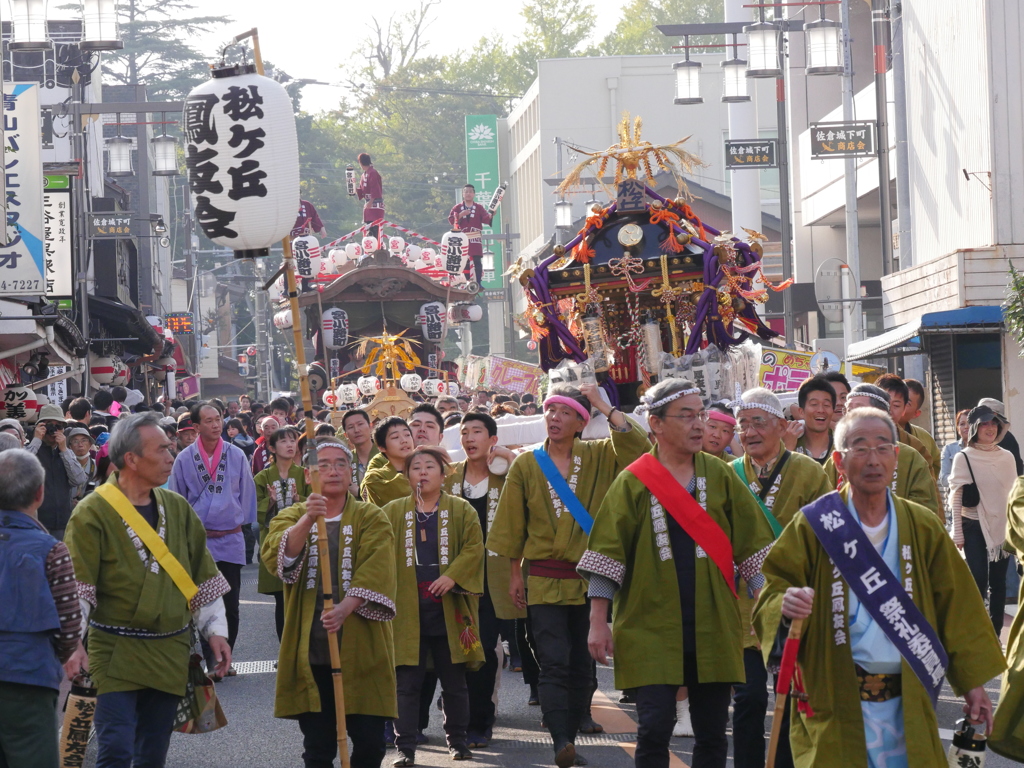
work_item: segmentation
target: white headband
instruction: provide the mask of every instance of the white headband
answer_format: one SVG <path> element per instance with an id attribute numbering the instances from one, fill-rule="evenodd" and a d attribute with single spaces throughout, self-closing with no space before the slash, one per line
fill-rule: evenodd
<path id="1" fill-rule="evenodd" d="M 884 410 L 888 411 L 890 407 L 890 401 L 878 394 L 867 390 L 862 390 L 858 391 L 852 391 L 847 397 L 854 397 L 865 396 L 876 400 L 884 405 Z"/>
<path id="2" fill-rule="evenodd" d="M 728 407 L 734 410 L 734 412 L 739 411 L 755 409 L 760 409 L 781 419 L 785 418 L 783 411 L 769 404 L 754 402 L 752 401 L 748 402 L 743 400 L 740 391 L 740 385 L 737 383 L 736 387 L 737 391 L 737 395 L 736 399 L 728 403 Z"/>
<path id="3" fill-rule="evenodd" d="M 320 451 L 331 448 L 341 449 L 346 455 L 351 464 L 352 458 L 352 454 L 349 448 L 340 442 L 335 442 L 334 441 L 317 444 L 315 446 L 318 455 Z"/>
<path id="4" fill-rule="evenodd" d="M 681 390 L 680 390 L 654 402 L 648 394 L 641 396 L 641 405 L 635 409 L 635 413 L 642 414 L 661 407 L 681 397 L 693 394 L 702 394 L 700 388 L 695 387 Z"/>

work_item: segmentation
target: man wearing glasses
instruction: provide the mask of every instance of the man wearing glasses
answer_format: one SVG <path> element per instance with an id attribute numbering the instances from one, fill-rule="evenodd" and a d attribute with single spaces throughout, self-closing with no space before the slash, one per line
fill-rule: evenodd
<path id="1" fill-rule="evenodd" d="M 777 396 L 765 388 L 755 388 L 744 393 L 739 400 L 732 403 L 736 415 L 739 440 L 746 454 L 732 462 L 732 468 L 757 500 L 776 537 L 797 513 L 800 508 L 832 490 L 825 473 L 813 458 L 786 449 L 783 443 L 786 427 L 782 406 Z M 755 595 L 749 584 L 741 582 L 738 590 L 743 623 L 744 651 L 746 682 L 735 689 L 734 719 L 734 757 L 737 768 L 760 767 L 765 763 L 764 720 L 768 705 L 766 668 L 757 640 L 750 627 Z M 786 741 L 780 745 L 775 764 L 781 768 L 793 765 Z"/>
<path id="2" fill-rule="evenodd" d="M 945 676 L 956 695 L 965 697 L 964 712 L 978 730 L 992 730 L 992 705 L 983 686 L 1007 667 L 979 593 L 967 567 L 940 521 L 920 506 L 893 494 L 889 485 L 903 447 L 897 444 L 897 426 L 883 409 L 856 407 L 847 402 L 850 410 L 836 428 L 833 460 L 848 484 L 803 508 L 785 529 L 762 567 L 767 582 L 755 609 L 754 624 L 763 646 L 768 648 L 793 620 L 803 620 L 803 638 L 799 651 L 799 699 L 793 703 L 790 738 L 793 754 L 800 765 L 828 768 L 835 766 L 939 766 L 945 762 L 934 708 Z"/>
<path id="3" fill-rule="evenodd" d="M 396 681 L 391 620 L 395 617 L 396 574 L 393 527 L 378 506 L 360 501 L 350 491 L 353 456 L 336 437 L 318 438 L 316 452 L 321 491 L 275 515 L 260 554 L 269 571 L 283 580 L 285 620 L 279 652 L 274 716 L 297 719 L 303 736 L 303 759 L 306 766 L 332 765 L 337 755 L 337 728 L 329 643 L 340 642 L 340 665 L 345 685 L 346 730 L 352 742 L 352 768 L 379 768 L 386 752 L 384 737 L 385 720 L 397 716 L 395 692 Z M 333 609 L 325 613 L 316 534 L 317 518 L 325 520 L 332 577 Z"/>
<path id="4" fill-rule="evenodd" d="M 945 522 L 945 514 L 940 505 L 936 487 L 927 462 L 921 454 L 905 443 L 900 442 L 898 458 L 891 479 L 890 490 L 897 496 L 924 506 Z M 879 387 L 869 384 L 858 384 L 850 391 L 846 404 L 847 412 L 866 407 L 889 412 L 890 400 L 888 393 Z M 833 457 L 825 464 L 825 471 L 828 476 L 832 488 L 841 489 L 846 481 Z"/>
<path id="5" fill-rule="evenodd" d="M 725 768 L 728 750 L 727 729 L 731 688 L 745 679 L 740 607 L 736 599 L 735 569 L 755 588 L 761 586 L 760 566 L 774 539 L 771 527 L 752 496 L 725 463 L 701 451 L 707 417 L 699 389 L 685 380 L 669 379 L 654 386 L 644 397 L 650 430 L 656 437 L 657 447 L 628 466 L 607 489 L 577 570 L 589 580 L 590 614 L 589 651 L 600 664 L 614 651 L 616 688 L 635 688 L 639 727 L 635 763 L 638 768 L 668 765 L 678 686 L 687 686 L 695 742 L 692 765 L 696 768 Z M 613 627 L 608 629 L 608 606 L 615 601 Z"/>

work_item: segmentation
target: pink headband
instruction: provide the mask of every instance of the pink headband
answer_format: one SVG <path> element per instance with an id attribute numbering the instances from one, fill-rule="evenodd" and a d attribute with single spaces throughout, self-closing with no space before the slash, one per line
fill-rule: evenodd
<path id="1" fill-rule="evenodd" d="M 590 412 L 575 400 L 566 396 L 554 395 L 549 397 L 542 403 L 545 410 L 552 404 L 557 404 L 569 407 L 575 411 L 583 420 L 585 425 L 589 423 L 590 419 Z"/>
<path id="2" fill-rule="evenodd" d="M 736 425 L 736 419 L 726 414 L 713 410 L 709 410 L 707 413 L 708 420 L 717 420 L 732 426 Z"/>

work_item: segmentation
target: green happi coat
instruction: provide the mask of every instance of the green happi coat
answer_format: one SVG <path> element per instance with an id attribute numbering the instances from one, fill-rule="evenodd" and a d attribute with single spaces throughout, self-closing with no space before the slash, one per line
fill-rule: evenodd
<path id="1" fill-rule="evenodd" d="M 483 560 L 484 556 L 483 538 L 476 511 L 463 499 L 442 492 L 437 513 L 439 558 L 439 573 L 451 578 L 456 584 L 442 599 L 452 663 L 467 663 L 470 669 L 477 669 L 484 662 L 484 652 L 480 639 L 478 606 L 484 580 Z M 415 563 L 415 497 L 411 496 L 390 503 L 384 508 L 395 533 L 394 555 L 397 571 L 397 615 L 394 622 L 395 638 L 395 665 L 420 665 L 419 593 Z"/>
<path id="2" fill-rule="evenodd" d="M 200 590 L 189 603 L 164 569 L 159 566 L 113 508 L 96 492 L 84 498 L 76 507 L 67 527 L 64 539 L 72 558 L 80 597 L 93 605 L 90 620 L 104 625 L 142 629 L 158 634 L 175 632 L 190 624 L 193 612 L 231 591 L 207 549 L 205 527 L 186 500 L 174 492 L 158 488 L 152 491 L 159 513 L 157 532 Z M 175 695 L 185 695 L 190 651 L 189 631 L 163 638 L 135 638 L 114 635 L 91 626 L 88 635 L 89 672 L 100 694 L 151 688 Z M 114 472 L 106 482 L 118 486 L 118 472 Z"/>
<path id="3" fill-rule="evenodd" d="M 988 740 L 991 749 L 1001 755 L 1019 762 L 1024 762 L 1024 631 L 1024 611 L 1018 611 L 1011 626 L 1008 639 L 1006 656 L 1009 663 L 1009 668 L 1002 680 L 998 706 L 996 710 L 993 731 Z M 1003 546 L 1005 550 L 1013 553 L 1019 558 L 1024 558 L 1024 478 L 1017 478 L 1008 500 L 1006 541 Z M 1024 598 L 1024 582 L 1022 582 L 1018 606 L 1022 605 Z"/>
<path id="4" fill-rule="evenodd" d="M 866 764 L 865 735 L 859 690 L 850 643 L 847 605 L 849 589 L 844 579 L 834 577 L 830 559 L 801 511 L 785 529 L 761 568 L 767 582 L 755 609 L 754 622 L 766 659 L 775 639 L 781 617 L 782 598 L 787 588 L 811 586 L 815 591 L 814 606 L 804 625 L 798 659 L 814 716 L 809 718 L 792 705 L 790 737 L 796 768 L 844 768 Z M 958 697 L 998 676 L 1006 666 L 979 592 L 965 563 L 941 523 L 923 507 L 896 496 L 894 500 L 903 583 L 919 609 L 937 633 L 949 657 L 948 681 Z M 904 726 L 910 768 L 935 768 L 947 762 L 938 735 L 938 722 L 927 691 L 904 659 L 902 666 Z M 838 607 L 845 622 L 841 630 L 834 627 L 833 611 Z"/>
<path id="5" fill-rule="evenodd" d="M 332 584 L 338 585 L 341 598 L 350 595 L 365 598 L 368 602 L 347 617 L 341 633 L 340 660 L 345 686 L 346 713 L 397 717 L 396 684 L 392 624 L 395 613 L 395 581 L 394 536 L 391 524 L 384 513 L 374 505 L 361 502 L 348 493 L 341 520 L 338 567 L 334 568 Z M 305 503 L 300 503 L 282 511 L 275 517 L 261 549 L 261 558 L 269 570 L 284 579 L 285 621 L 279 652 L 274 711 L 275 717 L 294 717 L 303 713 L 321 711 L 320 697 L 309 663 L 310 631 L 315 615 L 317 592 L 322 589 L 316 527 L 312 528 L 304 550 L 294 568 L 286 572 L 278 566 L 288 530 L 305 514 Z M 352 547 L 353 559 L 350 582 L 345 590 L 341 562 L 346 545 Z"/>
<path id="6" fill-rule="evenodd" d="M 557 514 L 552 498 L 553 493 L 531 450 L 516 457 L 511 465 L 502 491 L 494 521 L 487 538 L 487 549 L 502 557 L 532 560 L 551 559 L 577 563 L 587 547 L 587 536 L 566 508 Z M 584 507 L 592 514 L 597 510 L 617 474 L 652 447 L 643 428 L 627 417 L 630 430 L 623 432 L 612 430 L 610 438 L 584 441 L 575 438 L 572 450 L 572 463 L 567 481 Z M 575 605 L 585 604 L 587 585 L 583 580 L 540 577 L 530 574 L 527 580 L 528 604 Z"/>
<path id="7" fill-rule="evenodd" d="M 634 474 L 622 471 L 609 488 L 597 514 L 579 570 L 586 577 L 596 573 L 611 579 L 619 585 L 613 603 L 613 636 L 616 650 L 615 685 L 621 689 L 657 684 L 684 685 L 682 613 L 674 559 L 663 557 L 658 535 L 665 536 L 663 515 L 669 514 Z M 740 606 L 713 560 L 696 549 L 695 568 L 695 603 L 698 675 L 701 682 L 741 682 L 745 681 Z M 753 497 L 726 464 L 705 453 L 697 453 L 693 459 L 697 484 L 695 498 L 732 542 L 733 560 L 747 578 L 754 578 L 774 539 L 770 525 Z"/>
<path id="8" fill-rule="evenodd" d="M 486 576 L 486 585 L 497 618 L 503 620 L 526 618 L 526 610 L 516 608 L 509 593 L 509 587 L 511 571 L 511 561 L 507 558 L 497 556 L 494 552 L 487 551 L 485 560 Z M 501 491 L 505 481 L 505 475 L 489 473 L 487 501 L 487 529 L 483 532 L 485 540 L 495 516 Z M 462 461 L 453 465 L 449 474 L 445 481 L 444 490 L 459 497 L 465 478 L 466 462 Z"/>
<path id="9" fill-rule="evenodd" d="M 922 453 L 927 457 L 933 477 L 937 482 L 941 469 L 941 451 L 938 447 L 936 442 L 931 434 L 923 428 L 913 424 L 907 424 L 912 433 L 923 445 L 926 450 Z"/>
<path id="10" fill-rule="evenodd" d="M 396 469 L 383 454 L 379 454 L 370 461 L 369 467 L 365 473 L 361 489 L 361 494 L 364 500 L 382 508 L 390 502 L 409 496 L 412 492 L 407 476 Z M 374 463 L 383 457 L 383 465 L 373 467 Z"/>
<path id="11" fill-rule="evenodd" d="M 921 454 L 905 443 L 900 442 L 897 463 L 895 489 L 890 488 L 897 496 L 925 507 L 945 521 L 945 514 L 939 503 L 936 486 L 927 463 Z M 838 473 L 831 457 L 823 467 L 829 479 L 831 489 L 836 489 L 838 481 Z M 847 489 L 848 484 L 842 486 Z"/>
<path id="12" fill-rule="evenodd" d="M 765 505 L 782 528 L 788 524 L 801 508 L 833 490 L 824 471 L 816 461 L 808 456 L 791 451 L 787 461 L 765 499 Z M 745 581 L 738 590 L 742 617 L 742 629 L 745 648 L 758 646 L 757 638 L 751 633 L 751 622 L 755 599 L 749 596 Z M 748 454 L 741 458 L 729 463 L 733 471 L 737 469 L 737 463 L 741 461 L 748 488 L 756 497 L 762 486 Z"/>
<path id="13" fill-rule="evenodd" d="M 282 504 L 284 508 L 303 500 L 310 494 L 310 489 L 306 482 L 304 468 L 293 463 L 288 472 L 288 479 L 293 481 L 296 498 L 291 498 L 285 482 L 283 483 L 276 463 L 272 463 L 254 476 L 257 502 L 257 520 L 260 529 L 259 540 L 261 549 L 269 530 L 270 523 L 279 511 L 279 505 L 270 489 L 277 488 L 278 497 L 289 503 Z M 283 591 L 283 584 L 277 576 L 270 573 L 260 557 L 258 569 L 258 592 L 262 594 L 270 594 Z"/>

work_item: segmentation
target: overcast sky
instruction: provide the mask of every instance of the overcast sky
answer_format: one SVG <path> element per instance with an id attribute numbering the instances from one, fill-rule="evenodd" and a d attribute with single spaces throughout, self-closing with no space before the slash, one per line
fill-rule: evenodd
<path id="1" fill-rule="evenodd" d="M 258 27 L 263 56 L 294 77 L 337 82 L 340 62 L 358 57 L 358 46 L 368 33 L 371 19 L 376 16 L 384 25 L 390 16 L 403 14 L 418 7 L 420 0 L 381 0 L 377 2 L 346 0 L 339 2 L 286 2 L 266 0 L 196 0 L 196 14 L 222 13 L 234 20 L 198 43 L 203 52 L 212 54 L 229 38 L 253 27 Z M 434 19 L 427 32 L 428 52 L 444 54 L 472 47 L 481 37 L 492 36 L 497 41 L 502 33 L 510 40 L 523 30 L 524 22 L 520 14 L 522 3 L 515 0 L 511 2 L 442 0 L 432 11 Z M 333 108 L 341 92 L 338 88 L 310 85 L 304 89 L 303 109 L 312 112 Z M 612 29 L 619 18 L 621 4 L 620 0 L 591 0 L 598 14 L 598 39 Z"/>

